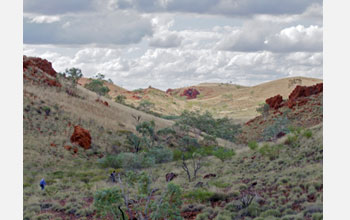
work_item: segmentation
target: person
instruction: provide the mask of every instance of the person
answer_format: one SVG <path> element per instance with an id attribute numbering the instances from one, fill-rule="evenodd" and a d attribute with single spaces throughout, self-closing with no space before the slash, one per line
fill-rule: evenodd
<path id="1" fill-rule="evenodd" d="M 111 174 L 110 176 L 112 181 L 112 182 L 116 182 L 115 181 L 116 174 L 115 169 Z"/>
<path id="2" fill-rule="evenodd" d="M 44 190 L 46 183 L 43 177 L 40 182 L 41 191 L 42 190 Z"/>

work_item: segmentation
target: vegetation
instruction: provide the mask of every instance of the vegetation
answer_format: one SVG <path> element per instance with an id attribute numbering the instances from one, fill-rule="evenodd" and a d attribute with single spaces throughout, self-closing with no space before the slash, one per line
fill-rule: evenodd
<path id="1" fill-rule="evenodd" d="M 101 79 L 91 79 L 91 82 L 86 84 L 85 85 L 84 87 L 96 93 L 100 96 L 104 96 L 110 91 L 108 87 L 106 86 L 104 86 L 104 81 Z"/>
<path id="2" fill-rule="evenodd" d="M 180 117 L 177 121 L 178 124 L 182 124 L 187 125 L 191 127 L 196 128 L 210 135 L 228 140 L 233 142 L 235 141 L 235 137 L 240 131 L 240 125 L 233 123 L 231 119 L 225 118 L 215 119 L 208 111 L 203 114 L 199 112 L 194 112 L 184 111 L 180 116 Z"/>
<path id="3" fill-rule="evenodd" d="M 122 104 L 125 104 L 126 97 L 123 95 L 119 95 L 115 97 L 115 102 Z"/>

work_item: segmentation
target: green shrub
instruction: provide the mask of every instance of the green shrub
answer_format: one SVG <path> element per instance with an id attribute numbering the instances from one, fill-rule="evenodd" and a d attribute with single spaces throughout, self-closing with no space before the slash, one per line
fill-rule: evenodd
<path id="1" fill-rule="evenodd" d="M 224 162 L 226 160 L 230 159 L 235 155 L 235 151 L 231 149 L 227 149 L 220 147 L 222 148 L 217 148 L 213 153 L 214 156 L 218 158 L 222 161 Z"/>
<path id="2" fill-rule="evenodd" d="M 312 220 L 322 220 L 323 218 L 323 214 L 321 213 L 315 213 L 313 214 L 312 215 Z"/>
<path id="3" fill-rule="evenodd" d="M 197 189 L 192 191 L 191 191 L 184 194 L 184 197 L 189 199 L 192 200 L 200 202 L 204 202 L 209 201 L 209 199 L 215 194 L 212 192 L 210 192 L 206 190 L 202 189 Z"/>
<path id="4" fill-rule="evenodd" d="M 117 169 L 117 168 L 130 169 L 138 169 L 150 167 L 154 165 L 155 163 L 155 158 L 153 157 L 147 156 L 146 152 L 142 152 L 137 154 L 131 153 L 121 153 L 117 155 L 110 155 L 103 158 L 98 161 L 98 162 L 101 166 L 105 168 L 110 167 Z"/>
<path id="5" fill-rule="evenodd" d="M 281 217 L 281 213 L 277 210 L 273 209 L 268 209 L 270 210 L 267 210 L 261 213 L 260 216 L 261 217 L 267 217 L 272 216 L 277 217 Z"/>
<path id="6" fill-rule="evenodd" d="M 98 214 L 104 217 L 105 216 L 109 214 L 111 214 L 115 219 L 119 219 L 117 218 L 122 216 L 117 206 L 122 204 L 122 196 L 120 191 L 118 188 L 114 187 L 114 188 L 105 189 L 100 191 L 97 191 L 94 196 L 94 205 L 96 209 Z"/>
<path id="7" fill-rule="evenodd" d="M 268 141 L 276 139 L 277 133 L 278 135 L 281 131 L 282 132 L 286 134 L 290 132 L 290 129 L 288 129 L 290 122 L 287 116 L 287 112 L 286 112 L 280 117 L 274 118 L 274 123 L 270 126 L 264 129 L 263 133 L 262 134 L 264 140 L 267 141 Z"/>
<path id="8" fill-rule="evenodd" d="M 304 131 L 303 136 L 307 138 L 311 138 L 312 136 L 312 131 L 308 129 Z"/>
<path id="9" fill-rule="evenodd" d="M 279 155 L 280 149 L 284 146 L 282 145 L 274 145 L 270 146 L 269 144 L 265 144 L 259 149 L 259 153 L 263 156 L 264 156 L 268 157 L 271 160 L 273 160 L 279 157 Z"/>
<path id="10" fill-rule="evenodd" d="M 250 141 L 248 144 L 249 148 L 254 151 L 258 148 L 258 143 L 255 141 Z"/>
<path id="11" fill-rule="evenodd" d="M 150 157 L 154 157 L 155 159 L 155 163 L 164 163 L 169 162 L 173 160 L 173 150 L 172 152 L 169 148 L 161 147 L 155 147 L 151 149 L 150 149 L 148 153 L 149 158 Z"/>
<path id="12" fill-rule="evenodd" d="M 177 124 L 182 124 L 187 125 L 191 127 L 196 128 L 206 133 L 211 136 L 218 137 L 231 141 L 235 141 L 235 137 L 240 131 L 240 125 L 236 124 L 230 119 L 225 117 L 226 118 L 215 119 L 212 114 L 207 111 L 202 115 L 199 111 L 195 112 L 184 111 L 180 116 L 181 117 L 177 120 Z"/>
<path id="13" fill-rule="evenodd" d="M 110 91 L 108 87 L 106 86 L 104 86 L 104 81 L 100 79 L 92 79 L 90 83 L 87 84 L 86 83 L 84 87 L 96 93 L 101 96 L 103 96 L 107 94 Z"/>
<path id="14" fill-rule="evenodd" d="M 126 99 L 126 96 L 122 95 L 119 95 L 115 97 L 115 102 L 122 104 L 124 104 Z"/>

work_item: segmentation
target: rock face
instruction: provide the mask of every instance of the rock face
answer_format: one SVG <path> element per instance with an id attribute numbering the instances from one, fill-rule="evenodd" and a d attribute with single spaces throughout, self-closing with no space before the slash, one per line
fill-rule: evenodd
<path id="1" fill-rule="evenodd" d="M 301 98 L 302 97 L 306 97 L 323 92 L 323 83 L 321 83 L 311 86 L 302 86 L 298 85 L 292 92 L 289 96 L 289 99 L 287 103 L 287 106 L 290 108 L 294 107 L 297 103 L 297 99 Z M 307 101 L 304 99 L 302 104 L 305 104 Z"/>
<path id="2" fill-rule="evenodd" d="M 29 58 L 25 56 L 23 58 L 23 69 L 26 69 L 31 66 L 33 67 L 34 66 L 40 69 L 44 72 L 52 76 L 52 77 L 56 77 L 57 73 L 52 67 L 52 66 L 51 62 L 47 61 L 46 59 L 42 59 L 37 57 L 31 57 Z"/>
<path id="3" fill-rule="evenodd" d="M 30 81 L 35 84 L 45 84 L 49 86 L 59 87 L 63 86 L 56 79 L 57 74 L 55 70 L 52 67 L 52 66 L 51 62 L 47 61 L 47 60 L 35 57 L 29 57 L 23 56 L 23 76 L 26 81 Z"/>
<path id="4" fill-rule="evenodd" d="M 178 175 L 172 172 L 171 173 L 167 173 L 166 176 L 166 182 L 172 181 L 172 180 L 178 176 Z"/>
<path id="5" fill-rule="evenodd" d="M 270 98 L 266 99 L 266 103 L 270 106 L 270 108 L 277 110 L 280 106 L 281 108 L 281 102 L 282 104 L 283 100 L 282 96 L 278 94 L 278 95 L 275 96 Z"/>
<path id="6" fill-rule="evenodd" d="M 89 131 L 79 126 L 74 126 L 74 132 L 70 139 L 72 143 L 76 143 L 77 144 L 81 147 L 85 149 L 89 149 L 91 146 L 91 137 Z"/>
<path id="7" fill-rule="evenodd" d="M 200 93 L 197 89 L 193 88 L 188 88 L 190 89 L 185 89 L 183 93 L 182 92 L 181 96 L 186 96 L 188 100 L 189 99 L 194 99 L 198 97 L 196 96 L 200 94 Z"/>

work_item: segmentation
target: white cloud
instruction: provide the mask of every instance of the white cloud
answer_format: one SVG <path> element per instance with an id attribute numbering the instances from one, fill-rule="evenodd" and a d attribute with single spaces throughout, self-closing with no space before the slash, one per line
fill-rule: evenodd
<path id="1" fill-rule="evenodd" d="M 58 16 L 46 16 L 43 15 L 39 16 L 35 16 L 31 18 L 30 22 L 33 23 L 51 23 L 60 21 L 60 17 Z"/>

